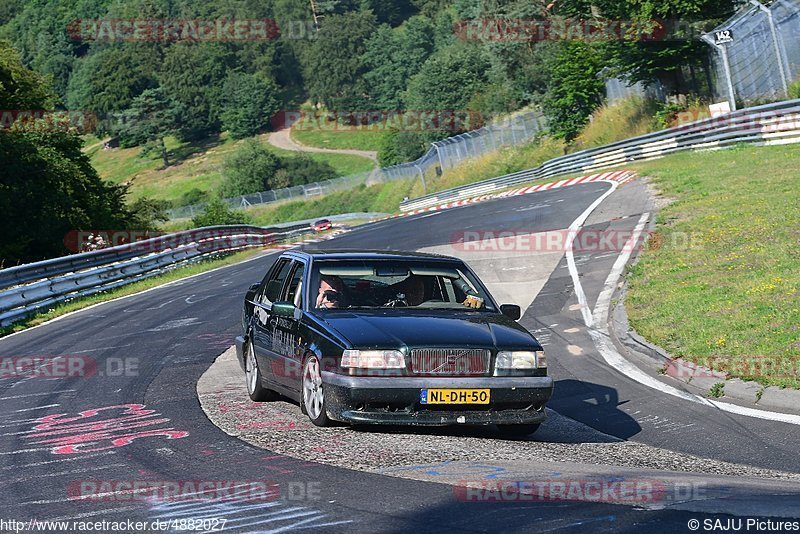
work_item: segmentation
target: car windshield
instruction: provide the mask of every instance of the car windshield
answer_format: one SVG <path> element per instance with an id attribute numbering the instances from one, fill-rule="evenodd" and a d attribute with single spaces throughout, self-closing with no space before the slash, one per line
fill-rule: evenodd
<path id="1" fill-rule="evenodd" d="M 319 309 L 370 309 L 405 308 L 447 310 L 469 310 L 496 311 L 491 299 L 482 285 L 463 263 L 419 260 L 387 260 L 327 261 L 323 260 L 314 262 L 311 281 L 312 305 Z"/>

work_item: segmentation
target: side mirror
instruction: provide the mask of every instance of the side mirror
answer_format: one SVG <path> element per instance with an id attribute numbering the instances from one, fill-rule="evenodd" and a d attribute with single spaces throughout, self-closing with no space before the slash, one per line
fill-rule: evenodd
<path id="1" fill-rule="evenodd" d="M 520 319 L 521 315 L 521 309 L 518 305 L 510 304 L 501 304 L 500 309 L 501 313 L 507 317 L 515 321 Z"/>
<path id="2" fill-rule="evenodd" d="M 257 290 L 260 286 L 260 283 L 256 283 L 249 286 L 248 292 L 253 292 Z"/>
<path id="3" fill-rule="evenodd" d="M 272 304 L 272 313 L 277 317 L 281 317 L 294 318 L 294 314 L 296 309 L 293 303 L 289 302 L 276 302 Z"/>

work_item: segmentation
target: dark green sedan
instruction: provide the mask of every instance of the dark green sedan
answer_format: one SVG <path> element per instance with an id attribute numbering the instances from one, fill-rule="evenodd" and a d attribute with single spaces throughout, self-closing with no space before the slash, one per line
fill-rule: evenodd
<path id="1" fill-rule="evenodd" d="M 314 424 L 323 427 L 335 422 L 422 425 L 493 424 L 506 434 L 525 435 L 534 432 L 545 418 L 545 404 L 552 395 L 553 381 L 547 374 L 547 363 L 541 344 L 518 323 L 520 308 L 514 305 L 498 305 L 475 274 L 460 259 L 429 254 L 376 251 L 287 251 L 280 256 L 261 282 L 250 287 L 244 301 L 243 334 L 236 339 L 237 356 L 246 376 L 248 394 L 253 401 L 268 401 L 284 396 L 297 401 Z"/>

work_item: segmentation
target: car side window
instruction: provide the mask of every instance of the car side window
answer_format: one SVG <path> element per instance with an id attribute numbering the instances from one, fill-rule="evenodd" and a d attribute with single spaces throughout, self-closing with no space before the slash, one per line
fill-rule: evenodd
<path id="1" fill-rule="evenodd" d="M 301 262 L 296 262 L 288 285 L 286 289 L 286 295 L 281 300 L 293 303 L 296 307 L 301 307 L 302 303 L 302 283 L 305 267 Z"/>
<path id="2" fill-rule="evenodd" d="M 292 266 L 292 262 L 288 259 L 282 259 L 277 266 L 272 277 L 268 280 L 263 289 L 263 293 L 259 297 L 259 302 L 263 304 L 269 302 L 274 302 L 279 300 L 281 291 Z"/>

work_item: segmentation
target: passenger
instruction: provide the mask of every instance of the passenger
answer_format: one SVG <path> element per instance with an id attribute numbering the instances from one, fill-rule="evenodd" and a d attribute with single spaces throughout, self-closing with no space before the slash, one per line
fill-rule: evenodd
<path id="1" fill-rule="evenodd" d="M 343 307 L 344 289 L 344 285 L 342 281 L 338 276 L 328 275 L 323 275 L 321 278 L 316 305 L 317 308 L 322 308 L 331 309 Z"/>

